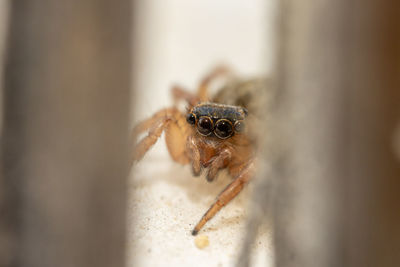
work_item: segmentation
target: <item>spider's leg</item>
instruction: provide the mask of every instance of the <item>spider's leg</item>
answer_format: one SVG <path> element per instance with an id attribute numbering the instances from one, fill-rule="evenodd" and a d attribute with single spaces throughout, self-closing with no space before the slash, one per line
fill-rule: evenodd
<path id="1" fill-rule="evenodd" d="M 177 85 L 175 85 L 174 87 L 173 85 L 171 92 L 175 103 L 176 103 L 180 100 L 184 100 L 192 107 L 199 103 L 200 101 L 200 100 L 197 96 L 183 88 Z"/>
<path id="2" fill-rule="evenodd" d="M 209 209 L 204 215 L 192 231 L 192 235 L 196 235 L 201 229 L 205 224 L 209 220 L 214 217 L 217 212 L 226 205 L 236 196 L 237 196 L 252 177 L 254 173 L 254 162 L 250 161 L 244 165 L 238 176 L 219 194 L 216 200 Z"/>
<path id="3" fill-rule="evenodd" d="M 205 164 L 205 168 L 207 165 L 208 169 L 208 172 L 206 177 L 207 181 L 212 182 L 215 178 L 220 169 L 225 168 L 228 164 L 231 158 L 232 152 L 230 148 L 226 147 L 218 153 L 218 155 L 210 160 L 209 164 Z"/>
<path id="4" fill-rule="evenodd" d="M 144 154 L 153 146 L 171 121 L 168 117 L 163 117 L 165 118 L 160 118 L 152 124 L 147 136 L 142 139 L 139 143 L 135 145 L 134 149 L 133 158 L 133 162 L 138 161 L 143 158 Z"/>
<path id="5" fill-rule="evenodd" d="M 221 65 L 219 66 L 218 66 L 210 72 L 207 76 L 203 78 L 198 89 L 198 97 L 200 101 L 205 102 L 210 100 L 209 93 L 208 91 L 210 83 L 214 80 L 220 77 L 226 76 L 230 74 L 232 74 L 232 72 L 228 67 Z"/>
<path id="6" fill-rule="evenodd" d="M 138 135 L 146 131 L 148 131 L 153 127 L 159 123 L 160 123 L 160 119 L 163 118 L 167 117 L 171 114 L 175 112 L 176 108 L 166 108 L 157 112 L 151 117 L 145 120 L 140 122 L 136 125 L 134 127 L 132 131 L 132 139 L 135 143 Z"/>
<path id="7" fill-rule="evenodd" d="M 144 155 L 155 143 L 169 124 L 176 114 L 180 114 L 179 110 L 175 108 L 166 108 L 161 110 L 156 113 L 150 118 L 141 122 L 137 125 L 136 125 L 132 131 L 132 139 L 135 144 L 133 157 L 133 161 L 137 161 L 141 159 Z M 142 139 L 139 143 L 136 144 L 136 140 L 137 136 L 146 131 L 148 131 L 148 135 Z"/>

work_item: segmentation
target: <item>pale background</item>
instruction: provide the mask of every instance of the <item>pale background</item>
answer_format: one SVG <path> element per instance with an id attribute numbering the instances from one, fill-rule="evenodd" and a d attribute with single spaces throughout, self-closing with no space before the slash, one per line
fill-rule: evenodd
<path id="1" fill-rule="evenodd" d="M 170 89 L 171 85 L 177 83 L 193 90 L 202 76 L 214 66 L 221 63 L 228 64 L 241 75 L 248 77 L 269 73 L 273 62 L 272 46 L 273 10 L 274 2 L 257 0 L 249 1 L 244 0 L 196 1 L 179 0 L 159 1 L 139 1 L 134 12 L 134 56 L 135 68 L 133 86 L 136 90 L 133 110 L 135 117 L 132 122 L 148 117 L 158 110 L 171 105 Z M 129 266 L 232 266 L 237 258 L 244 235 L 246 208 L 251 186 L 229 205 L 220 212 L 200 233 L 209 237 L 210 245 L 201 251 L 194 244 L 194 238 L 189 232 L 208 208 L 218 194 L 229 182 L 229 177 L 222 177 L 213 183 L 207 183 L 203 177 L 195 178 L 191 175 L 190 168 L 173 163 L 166 150 L 163 137 L 133 170 L 135 177 L 130 179 L 129 189 L 132 193 L 129 205 L 127 262 Z M 254 246 L 256 266 L 270 266 L 272 261 L 269 229 L 266 225 L 262 230 L 259 238 Z"/>

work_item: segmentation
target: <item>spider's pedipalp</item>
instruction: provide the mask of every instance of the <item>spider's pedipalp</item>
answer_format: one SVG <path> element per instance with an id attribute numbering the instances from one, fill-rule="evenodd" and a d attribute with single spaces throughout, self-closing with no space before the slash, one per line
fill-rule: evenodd
<path id="1" fill-rule="evenodd" d="M 187 147 L 188 153 L 192 163 L 192 171 L 194 176 L 199 176 L 201 173 L 202 167 L 200 150 L 199 149 L 199 145 L 197 141 L 193 136 L 189 136 L 188 140 L 187 141 Z"/>
<path id="2" fill-rule="evenodd" d="M 216 177 L 219 171 L 227 166 L 231 158 L 232 154 L 232 149 L 229 147 L 227 147 L 220 151 L 218 155 L 212 158 L 208 165 L 208 170 L 207 175 L 206 177 L 207 181 L 212 182 Z"/>

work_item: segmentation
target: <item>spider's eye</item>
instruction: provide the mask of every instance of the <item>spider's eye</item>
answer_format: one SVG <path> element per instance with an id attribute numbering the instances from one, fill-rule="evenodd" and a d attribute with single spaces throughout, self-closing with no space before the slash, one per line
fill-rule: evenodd
<path id="1" fill-rule="evenodd" d="M 234 126 L 235 131 L 241 133 L 239 132 L 243 132 L 245 129 L 245 123 L 242 121 L 236 121 L 235 125 Z"/>
<path id="2" fill-rule="evenodd" d="M 248 115 L 248 110 L 244 108 L 243 109 L 243 113 L 244 112 L 246 118 Z"/>
<path id="3" fill-rule="evenodd" d="M 189 113 L 188 115 L 187 113 L 186 119 L 188 123 L 194 125 L 196 122 L 196 118 L 194 114 L 193 113 Z"/>
<path id="4" fill-rule="evenodd" d="M 209 117 L 200 117 L 200 118 L 198 122 L 197 128 L 199 133 L 206 136 L 211 134 L 211 133 L 213 129 L 213 123 Z"/>
<path id="5" fill-rule="evenodd" d="M 225 139 L 229 137 L 233 134 L 233 130 L 231 122 L 227 120 L 223 119 L 220 119 L 216 124 L 215 131 L 215 135 L 220 138 L 223 139 Z"/>

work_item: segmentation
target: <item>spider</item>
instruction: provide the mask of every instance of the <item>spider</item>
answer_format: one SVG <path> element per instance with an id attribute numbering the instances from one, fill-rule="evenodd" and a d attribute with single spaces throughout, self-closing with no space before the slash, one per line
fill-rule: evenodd
<path id="1" fill-rule="evenodd" d="M 217 67 L 201 81 L 196 94 L 193 94 L 178 86 L 172 87 L 172 94 L 175 101 L 183 100 L 187 102 L 187 109 L 184 113 L 178 109 L 177 105 L 158 111 L 150 118 L 141 122 L 133 128 L 134 141 L 139 134 L 145 132 L 149 133 L 134 146 L 133 162 L 139 161 L 156 142 L 164 131 L 167 147 L 170 155 L 174 161 L 184 165 L 191 164 L 193 175 L 198 176 L 205 170 L 207 181 L 212 182 L 220 171 L 226 168 L 233 180 L 217 197 L 215 201 L 192 230 L 192 235 L 196 235 L 208 221 L 212 218 L 240 192 L 253 176 L 255 171 L 255 140 L 246 122 L 253 116 L 248 112 L 257 110 L 251 106 L 256 102 L 257 91 L 263 90 L 264 81 L 260 80 L 242 81 L 233 80 L 211 97 L 209 91 L 210 84 L 215 80 L 224 76 L 230 76 L 231 71 L 224 67 Z"/>

